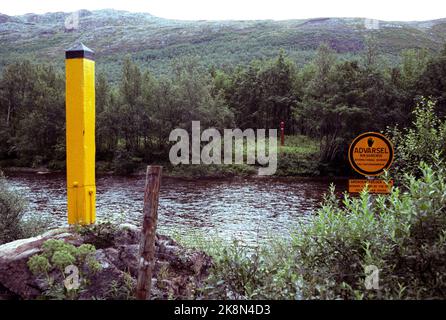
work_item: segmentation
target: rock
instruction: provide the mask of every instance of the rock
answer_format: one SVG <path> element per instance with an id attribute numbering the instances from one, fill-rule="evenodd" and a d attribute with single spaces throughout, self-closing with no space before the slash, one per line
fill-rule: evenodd
<path id="1" fill-rule="evenodd" d="M 114 241 L 115 245 L 139 244 L 140 238 L 140 229 L 137 227 L 133 225 L 129 224 L 123 224 L 119 225 L 115 234 L 115 238 Z"/>
<path id="2" fill-rule="evenodd" d="M 27 265 L 28 260 L 34 255 L 42 252 L 42 244 L 49 239 L 59 239 L 76 246 L 83 244 L 92 244 L 96 246 L 95 259 L 101 266 L 99 271 L 93 272 L 86 263 L 82 266 L 78 266 L 87 284 L 77 295 L 77 299 L 132 299 L 138 271 L 140 231 L 137 227 L 129 224 L 114 226 L 108 224 L 79 229 L 65 228 L 53 230 L 37 237 L 19 240 L 0 246 L 0 286 L 7 294 L 26 299 L 34 299 L 47 295 L 51 287 L 46 276 L 36 276 L 32 274 Z M 190 298 L 192 289 L 200 286 L 208 275 L 208 271 L 212 264 L 211 258 L 202 252 L 184 248 L 167 236 L 157 235 L 156 242 L 156 262 L 153 274 L 152 297 L 156 299 L 165 299 L 173 296 L 177 298 Z M 53 289 L 56 283 L 62 290 L 64 278 L 60 270 L 53 268 L 48 274 L 50 278 L 54 280 Z"/>
<path id="3" fill-rule="evenodd" d="M 19 240 L 0 246 L 0 284 L 11 292 L 25 299 L 34 298 L 40 295 L 41 292 L 35 278 L 28 269 L 27 262 L 30 257 L 41 252 L 40 246 L 47 240 L 52 239 L 61 239 L 67 242 L 77 245 L 81 244 L 81 240 L 77 235 L 70 233 L 65 229 L 57 229 L 48 232 L 40 236 Z"/>
<path id="4" fill-rule="evenodd" d="M 89 279 L 90 285 L 88 286 L 88 290 L 83 291 L 80 295 L 79 299 L 85 300 L 86 299 L 110 298 L 115 299 L 123 299 L 123 291 L 118 290 L 126 285 L 125 281 L 126 273 L 115 266 L 106 253 L 106 250 L 113 248 L 109 248 L 107 249 L 101 249 L 97 250 L 95 256 L 101 265 L 101 270 L 93 274 Z M 128 294 L 131 294 L 131 291 L 135 284 L 133 277 L 129 288 L 127 288 Z"/>
<path id="5" fill-rule="evenodd" d="M 0 301 L 3 300 L 14 300 L 18 298 L 18 296 L 14 294 L 7 289 L 0 285 Z"/>

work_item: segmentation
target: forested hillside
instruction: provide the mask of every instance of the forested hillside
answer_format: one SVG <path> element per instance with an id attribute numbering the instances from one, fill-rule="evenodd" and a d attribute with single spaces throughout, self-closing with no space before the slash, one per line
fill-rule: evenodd
<path id="1" fill-rule="evenodd" d="M 280 121 L 286 121 L 286 135 L 300 135 L 313 140 L 317 147 L 315 152 L 302 154 L 302 140 L 293 147 L 297 154 L 280 154 L 278 171 L 287 174 L 341 174 L 347 171 L 346 150 L 355 135 L 365 131 L 381 131 L 397 125 L 401 128 L 410 126 L 412 119 L 411 112 L 418 103 L 424 104 L 423 95 L 436 102 L 435 112 L 442 117 L 446 114 L 446 49 L 431 55 L 428 50 L 409 50 L 401 52 L 400 63 L 395 66 L 379 64 L 381 57 L 372 46 L 368 46 L 364 54 L 347 61 L 341 60 L 329 45 L 323 43 L 309 63 L 301 68 L 282 51 L 272 59 L 256 60 L 231 70 L 204 67 L 197 58 L 177 59 L 168 75 L 161 76 L 137 65 L 132 57 L 122 58 L 123 67 L 115 69 L 119 75 L 117 83 L 111 83 L 104 73 L 98 72 L 96 88 L 96 126 L 97 160 L 107 162 L 107 169 L 128 173 L 144 163 L 167 162 L 170 145 L 168 138 L 171 131 L 179 127 L 189 129 L 193 120 L 200 120 L 203 127 L 228 128 L 278 128 Z M 50 64 L 36 64 L 25 60 L 6 65 L 0 79 L 0 165 L 43 166 L 63 169 L 65 162 L 65 106 L 64 73 Z"/>
<path id="2" fill-rule="evenodd" d="M 249 63 L 253 59 L 272 58 L 278 54 L 279 49 L 284 49 L 292 61 L 301 66 L 312 60 L 316 49 L 323 43 L 327 43 L 343 59 L 348 59 L 365 51 L 370 38 L 375 39 L 376 49 L 382 56 L 383 60 L 395 65 L 398 61 L 401 50 L 413 48 L 423 48 L 431 52 L 439 51 L 446 38 L 446 19 L 421 22 L 373 22 L 358 18 L 356 19 L 325 18 L 306 20 L 274 21 L 270 20 L 256 21 L 182 21 L 163 19 L 147 14 L 110 10 L 88 11 L 84 10 L 79 12 L 79 29 L 72 29 L 64 23 L 71 14 L 67 13 L 28 14 L 21 16 L 0 15 L 0 67 L 19 59 L 28 58 L 34 61 L 55 63 L 59 67 L 63 67 L 63 51 L 77 41 L 81 41 L 97 52 L 99 71 L 105 71 L 110 80 L 117 81 L 124 55 L 130 55 L 137 65 L 148 68 L 156 74 L 166 74 L 173 60 L 190 55 L 197 56 L 203 65 L 227 69 L 236 65 Z"/>
<path id="3" fill-rule="evenodd" d="M 167 162 L 170 145 L 168 138 L 170 132 L 177 127 L 189 128 L 192 120 L 200 120 L 204 127 L 229 128 L 277 128 L 281 121 L 286 121 L 286 134 L 300 136 L 289 141 L 297 142 L 280 155 L 278 173 L 286 175 L 342 174 L 347 171 L 346 148 L 355 135 L 364 131 L 381 131 L 396 125 L 403 127 L 411 126 L 413 108 L 425 97 L 436 103 L 435 112 L 441 117 L 446 114 L 446 20 L 419 22 L 375 22 L 362 19 L 317 19 L 297 21 L 176 21 L 158 18 L 150 15 L 108 10 L 79 12 L 79 30 L 66 29 L 67 13 L 30 14 L 16 17 L 0 15 L 0 59 L 2 67 L 0 81 L 0 166 L 45 166 L 63 169 L 65 162 L 65 107 L 64 50 L 80 40 L 97 51 L 96 115 L 97 160 L 107 169 L 128 173 L 144 163 Z"/>

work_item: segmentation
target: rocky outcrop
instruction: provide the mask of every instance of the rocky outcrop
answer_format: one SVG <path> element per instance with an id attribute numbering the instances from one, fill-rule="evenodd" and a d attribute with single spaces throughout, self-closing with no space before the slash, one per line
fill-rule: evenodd
<path id="1" fill-rule="evenodd" d="M 132 225 L 111 226 L 109 223 L 86 228 L 71 229 L 67 228 L 52 230 L 40 236 L 16 241 L 0 246 L 0 286 L 7 295 L 25 299 L 35 299 L 40 297 L 65 298 L 66 291 L 63 286 L 64 277 L 60 270 L 52 269 L 44 276 L 36 276 L 28 268 L 28 260 L 34 255 L 42 253 L 42 244 L 49 239 L 58 239 L 78 247 L 83 244 L 93 244 L 97 250 L 94 254 L 95 259 L 101 266 L 97 272 L 90 272 L 84 268 L 85 286 L 74 295 L 69 297 L 79 299 L 132 299 L 137 276 L 137 269 L 139 258 L 139 241 L 140 233 L 138 228 Z M 152 285 L 152 298 L 156 299 L 177 298 L 192 298 L 196 288 L 200 287 L 207 276 L 212 262 L 209 256 L 202 252 L 184 248 L 167 236 L 157 235 L 156 244 L 156 263 L 153 274 Z M 59 292 L 54 288 L 60 288 Z"/>

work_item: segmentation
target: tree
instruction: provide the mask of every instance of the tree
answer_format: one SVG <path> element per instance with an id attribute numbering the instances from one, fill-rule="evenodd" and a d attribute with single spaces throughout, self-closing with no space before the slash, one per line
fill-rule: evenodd
<path id="1" fill-rule="evenodd" d="M 113 125 L 113 121 L 109 121 L 110 117 L 113 117 L 112 112 L 116 112 L 112 108 L 112 95 L 110 86 L 104 74 L 99 74 L 96 83 L 96 95 L 95 93 L 96 101 L 96 143 L 97 157 L 100 159 L 106 158 L 114 147 L 116 142 L 116 135 L 111 129 Z"/>
<path id="2" fill-rule="evenodd" d="M 370 70 L 372 70 L 378 68 L 378 60 L 379 56 L 378 51 L 378 44 L 377 39 L 373 36 L 367 36 L 365 40 L 365 50 L 363 60 L 365 69 Z"/>
<path id="3" fill-rule="evenodd" d="M 244 68 L 240 67 L 235 71 L 230 80 L 226 80 L 224 87 L 224 94 L 235 114 L 235 120 L 238 126 L 242 128 L 278 128 L 281 121 L 286 121 L 289 127 L 293 127 L 294 119 L 292 116 L 292 109 L 296 105 L 297 99 L 295 92 L 297 73 L 295 64 L 286 57 L 284 51 L 281 51 L 276 59 L 260 61 L 254 61 L 248 66 Z"/>
<path id="4" fill-rule="evenodd" d="M 34 104 L 34 88 L 36 84 L 36 68 L 27 60 L 15 63 L 10 65 L 5 68 L 0 84 L 1 98 L 0 102 L 1 110 L 4 116 L 7 127 L 14 127 L 17 123 L 21 113 L 26 111 L 25 110 L 29 111 Z"/>
<path id="5" fill-rule="evenodd" d="M 240 67 L 236 69 L 232 77 L 231 86 L 227 89 L 226 94 L 229 98 L 228 100 L 231 107 L 234 112 L 235 119 L 237 126 L 243 129 L 248 128 L 262 128 L 262 111 L 258 109 L 261 103 L 262 91 L 262 87 L 259 82 L 258 75 L 260 71 L 260 61 L 254 61 L 245 68 Z"/>
<path id="6" fill-rule="evenodd" d="M 319 138 L 321 142 L 321 162 L 331 161 L 337 154 L 337 150 L 339 146 L 338 136 L 343 125 L 340 117 L 342 113 L 346 110 L 343 105 L 339 106 L 339 102 L 334 105 L 330 101 L 333 97 L 333 79 L 337 79 L 333 75 L 336 59 L 333 52 L 326 44 L 322 44 L 319 48 L 315 58 L 312 63 L 314 72 L 305 89 L 301 100 L 295 110 L 295 115 L 298 121 L 304 125 L 302 131 L 308 134 Z"/>
<path id="7" fill-rule="evenodd" d="M 414 90 L 417 83 L 418 78 L 424 73 L 431 58 L 427 50 L 425 49 L 409 49 L 403 51 L 401 54 L 402 63 L 401 61 L 401 70 L 402 84 L 404 89 L 408 91 Z"/>
<path id="8" fill-rule="evenodd" d="M 297 102 L 297 98 L 295 95 L 294 89 L 296 81 L 296 67 L 291 61 L 287 59 L 283 50 L 282 49 L 276 59 L 268 62 L 265 65 L 258 75 L 261 84 L 263 88 L 262 105 L 264 117 L 264 128 L 277 128 L 282 120 L 287 122 L 287 127 L 293 127 L 293 117 L 291 116 L 292 110 Z"/>
<path id="9" fill-rule="evenodd" d="M 57 74 L 51 66 L 35 66 L 35 73 L 34 83 L 32 91 L 27 93 L 33 96 L 33 102 L 28 105 L 28 113 L 20 118 L 16 133 L 12 138 L 15 146 L 15 150 L 20 158 L 25 160 L 32 165 L 41 165 L 47 163 L 52 160 L 63 160 L 65 157 L 65 111 L 64 80 L 60 74 Z"/>
<path id="10" fill-rule="evenodd" d="M 303 132 L 320 140 L 320 163 L 324 166 L 335 163 L 345 163 L 346 149 L 354 136 L 363 131 L 378 131 L 384 129 L 387 124 L 392 123 L 401 115 L 399 109 L 394 109 L 395 103 L 391 86 L 379 69 L 368 65 L 362 66 L 356 61 L 337 62 L 333 53 L 327 45 L 322 45 L 319 49 L 313 62 L 306 85 L 303 90 L 303 95 L 294 112 L 298 122 L 304 126 Z"/>
<path id="11" fill-rule="evenodd" d="M 119 113 L 121 119 L 118 123 L 120 126 L 120 132 L 122 133 L 127 151 L 133 153 L 137 153 L 140 148 L 140 139 L 142 128 L 142 117 L 143 113 L 142 102 L 142 75 L 139 67 L 132 62 L 129 58 L 125 58 L 124 65 L 122 71 L 122 76 L 119 88 L 119 96 L 120 100 Z"/>
<path id="12" fill-rule="evenodd" d="M 107 104 L 103 105 L 103 110 L 99 109 L 99 112 L 97 116 L 97 124 L 96 128 L 97 142 L 98 143 L 97 148 L 98 152 L 97 157 L 102 160 L 111 160 L 117 147 L 120 136 L 121 124 L 120 106 L 118 93 L 114 90 L 110 90 L 108 102 Z"/>
<path id="13" fill-rule="evenodd" d="M 218 90 L 214 87 L 211 74 L 205 72 L 196 59 L 192 58 L 175 61 L 174 70 L 172 82 L 177 99 L 178 125 L 182 127 L 189 127 L 192 121 L 197 120 L 201 121 L 202 126 L 211 127 L 222 129 L 232 124 L 233 116 L 222 96 Z"/>
<path id="14" fill-rule="evenodd" d="M 441 116 L 446 115 L 446 48 L 439 56 L 432 59 L 430 61 L 427 65 L 425 70 L 419 78 L 417 82 L 417 93 L 421 96 L 433 97 L 437 101 L 438 111 Z"/>
<path id="15" fill-rule="evenodd" d="M 436 107 L 436 102 L 425 98 L 421 98 L 420 102 L 416 106 L 413 113 L 415 119 L 410 127 L 401 129 L 396 126 L 389 127 L 386 134 L 390 137 L 395 147 L 395 159 L 393 167 L 392 165 L 393 176 L 399 179 L 403 178 L 405 174 L 411 174 L 415 176 L 420 176 L 421 172 L 419 166 L 420 162 L 433 166 L 438 166 L 441 161 L 445 158 L 446 138 L 446 121 L 439 118 L 435 111 Z"/>

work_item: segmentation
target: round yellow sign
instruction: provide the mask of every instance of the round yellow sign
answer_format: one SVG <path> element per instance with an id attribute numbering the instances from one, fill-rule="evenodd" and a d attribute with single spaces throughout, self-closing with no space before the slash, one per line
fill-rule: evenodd
<path id="1" fill-rule="evenodd" d="M 368 176 L 376 176 L 381 174 L 392 165 L 394 157 L 394 151 L 392 143 L 383 134 L 372 132 L 362 134 L 354 139 L 350 146 L 348 154 L 350 163 L 354 170 L 363 175 Z"/>

